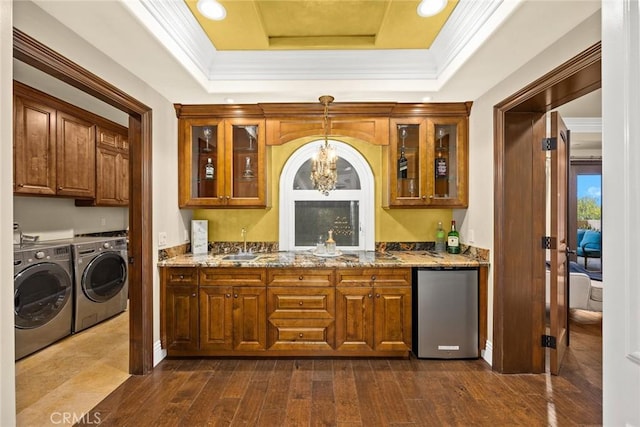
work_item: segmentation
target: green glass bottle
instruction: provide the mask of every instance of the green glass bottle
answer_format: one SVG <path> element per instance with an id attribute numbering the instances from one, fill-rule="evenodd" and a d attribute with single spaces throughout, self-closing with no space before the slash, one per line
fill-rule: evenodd
<path id="1" fill-rule="evenodd" d="M 460 248 L 459 233 L 456 229 L 455 220 L 451 220 L 451 229 L 448 234 L 447 243 L 447 252 L 453 254 L 460 254 Z"/>

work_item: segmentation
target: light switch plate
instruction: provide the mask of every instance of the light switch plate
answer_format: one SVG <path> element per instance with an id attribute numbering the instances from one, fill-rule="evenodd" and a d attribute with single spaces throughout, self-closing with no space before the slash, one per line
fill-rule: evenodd
<path id="1" fill-rule="evenodd" d="M 165 232 L 159 232 L 158 237 L 158 246 L 162 248 L 167 246 L 167 233 Z"/>

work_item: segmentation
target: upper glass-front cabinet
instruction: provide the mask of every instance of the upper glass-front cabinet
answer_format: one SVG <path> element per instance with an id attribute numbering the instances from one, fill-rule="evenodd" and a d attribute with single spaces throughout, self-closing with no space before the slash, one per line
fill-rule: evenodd
<path id="1" fill-rule="evenodd" d="M 265 155 L 264 120 L 256 119 L 221 119 L 180 119 L 179 178 L 180 207 L 266 207 L 265 186 L 266 182 L 265 163 Z"/>
<path id="2" fill-rule="evenodd" d="M 466 118 L 460 117 L 445 118 L 421 118 L 391 119 L 391 132 L 389 156 L 389 206 L 394 207 L 437 207 L 464 208 L 468 205 L 467 186 L 467 131 Z"/>

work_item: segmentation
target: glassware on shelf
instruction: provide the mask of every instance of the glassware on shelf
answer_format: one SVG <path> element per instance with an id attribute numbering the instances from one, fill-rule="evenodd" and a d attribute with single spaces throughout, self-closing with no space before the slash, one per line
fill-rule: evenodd
<path id="1" fill-rule="evenodd" d="M 249 139 L 249 150 L 253 151 L 254 149 L 254 141 L 256 140 L 257 136 L 257 126 L 255 125 L 247 125 L 249 126 L 245 126 L 245 131 L 247 132 Z"/>
<path id="2" fill-rule="evenodd" d="M 252 169 L 251 158 L 250 156 L 246 156 L 245 159 L 245 168 L 243 173 L 243 177 L 249 179 L 255 177 L 254 173 Z"/>
<path id="3" fill-rule="evenodd" d="M 203 152 L 209 152 L 212 150 L 209 144 L 212 136 L 212 128 L 210 127 L 204 127 L 203 130 L 203 134 L 205 138 L 206 144 L 202 149 Z"/>
<path id="4" fill-rule="evenodd" d="M 415 197 L 416 189 L 416 181 L 414 178 L 410 178 L 409 180 L 408 178 L 408 187 L 409 197 Z"/>

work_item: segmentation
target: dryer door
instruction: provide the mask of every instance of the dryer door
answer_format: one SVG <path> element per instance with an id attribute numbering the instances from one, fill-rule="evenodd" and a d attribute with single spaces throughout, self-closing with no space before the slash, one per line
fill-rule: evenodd
<path id="1" fill-rule="evenodd" d="M 28 329 L 40 327 L 54 318 L 70 300 L 72 289 L 71 275 L 59 265 L 54 263 L 45 262 L 38 264 L 32 265 L 14 276 L 14 310 L 15 326 L 22 329 Z"/>
<path id="2" fill-rule="evenodd" d="M 90 300 L 100 303 L 108 301 L 120 292 L 126 284 L 127 276 L 127 267 L 124 259 L 118 252 L 104 252 L 99 255 L 89 262 L 84 270 L 81 283 L 83 292 Z"/>

